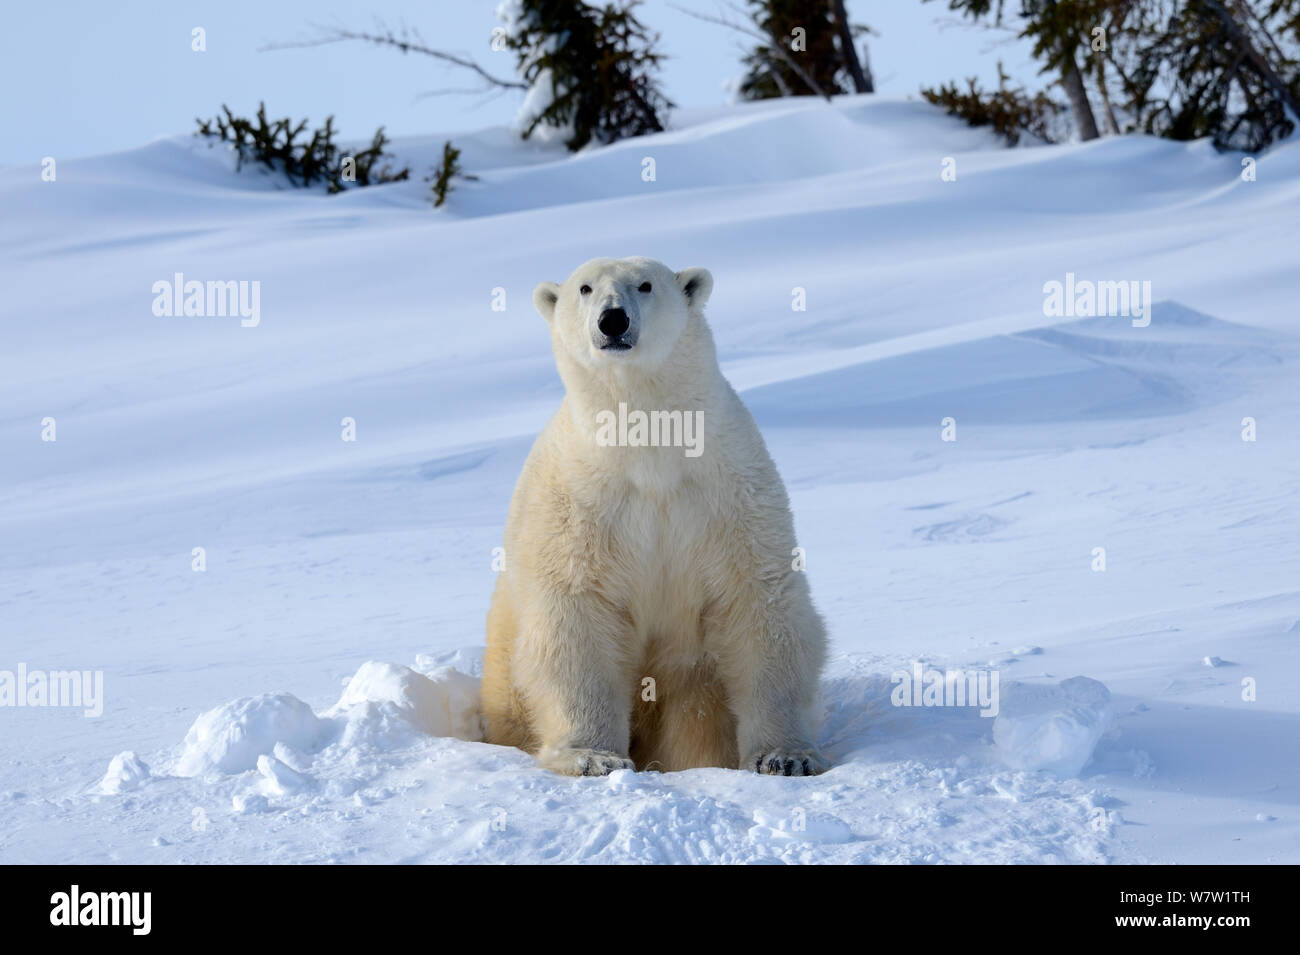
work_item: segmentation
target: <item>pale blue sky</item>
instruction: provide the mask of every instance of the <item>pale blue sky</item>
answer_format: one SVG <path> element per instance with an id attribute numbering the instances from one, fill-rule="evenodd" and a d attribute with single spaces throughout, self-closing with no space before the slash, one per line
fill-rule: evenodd
<path id="1" fill-rule="evenodd" d="M 332 112 L 341 138 L 365 139 L 381 124 L 393 135 L 450 133 L 509 121 L 518 105 L 518 95 L 418 97 L 423 90 L 472 85 L 472 76 L 426 58 L 352 43 L 313 49 L 258 52 L 264 45 L 309 37 L 312 22 L 370 29 L 377 20 L 416 27 L 430 45 L 474 56 L 484 67 L 503 76 L 511 74 L 512 54 L 492 52 L 489 43 L 497 0 L 377 0 L 365 5 L 339 0 L 233 0 L 185 2 L 174 0 L 56 0 L 9 5 L 0 39 L 0 164 L 37 163 L 44 155 L 62 158 L 134 148 L 161 134 L 193 131 L 195 115 L 214 116 L 223 101 L 238 113 L 251 113 L 262 98 L 273 116 L 308 117 L 314 125 Z M 976 75 L 992 85 L 999 56 L 1015 78 L 1039 86 L 1021 41 L 955 23 L 943 0 L 849 0 L 850 15 L 882 33 L 869 41 L 879 92 L 915 94 L 919 85 Z M 681 106 L 717 106 L 729 101 L 724 83 L 740 73 L 741 36 L 686 16 L 668 0 L 648 0 L 640 9 L 640 17 L 663 35 L 663 48 L 670 57 L 662 73 L 667 95 Z M 206 29 L 207 52 L 191 51 L 191 29 Z M 718 10 L 714 0 L 681 0 L 678 5 L 709 12 Z"/>

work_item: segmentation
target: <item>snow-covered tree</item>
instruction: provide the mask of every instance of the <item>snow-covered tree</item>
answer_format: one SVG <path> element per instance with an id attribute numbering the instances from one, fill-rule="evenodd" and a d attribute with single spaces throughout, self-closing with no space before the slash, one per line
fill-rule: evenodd
<path id="1" fill-rule="evenodd" d="M 636 0 L 596 6 L 576 0 L 503 0 L 496 13 L 504 25 L 506 46 L 517 53 L 516 71 L 529 88 L 517 117 L 517 128 L 525 139 L 535 134 L 562 139 L 571 150 L 578 150 L 590 142 L 609 143 L 624 138 L 662 130 L 670 103 L 662 93 L 655 78 L 662 56 L 656 49 L 658 38 L 635 17 Z"/>

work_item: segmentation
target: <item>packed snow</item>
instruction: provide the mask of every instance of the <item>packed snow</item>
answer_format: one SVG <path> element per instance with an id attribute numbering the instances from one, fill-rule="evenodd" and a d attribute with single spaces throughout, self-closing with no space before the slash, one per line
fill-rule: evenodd
<path id="1" fill-rule="evenodd" d="M 1079 676 L 1062 681 L 1058 685 L 1012 684 L 1003 689 L 993 727 L 994 744 L 1001 761 L 1011 768 L 1025 770 L 1044 770 L 1066 778 L 1078 776 L 1092 756 L 1103 734 L 1110 728 L 1113 718 L 1109 691 L 1098 681 Z"/>
<path id="2" fill-rule="evenodd" d="M 572 155 L 492 129 L 453 136 L 472 174 L 435 213 L 420 181 L 446 136 L 394 143 L 413 181 L 330 196 L 297 189 L 191 136 L 172 136 L 128 152 L 60 163 L 53 183 L 34 164 L 0 170 L 0 328 L 0 671 L 103 671 L 104 715 L 38 705 L 0 707 L 0 863 L 480 862 L 1300 862 L 1300 447 L 1295 335 L 1300 146 L 1287 142 L 1258 157 L 1253 182 L 1242 178 L 1242 156 L 1138 136 L 1016 150 L 919 102 L 854 96 L 833 103 L 782 101 L 676 114 L 670 131 Z M 482 744 L 476 704 L 484 621 L 509 494 L 531 442 L 561 399 L 545 326 L 530 307 L 531 287 L 593 257 L 631 255 L 711 269 L 716 283 L 708 311 L 726 373 L 753 411 L 788 486 L 815 599 L 832 635 L 820 739 L 834 767 L 820 778 L 774 778 L 724 768 L 566 779 L 538 769 L 524 752 Z M 260 282 L 258 318 L 155 316 L 153 285 L 184 279 Z M 894 705 L 898 676 L 920 668 L 1001 677 L 997 715 L 968 706 Z M 1045 284 L 1150 281 L 1149 319 L 1045 314 Z"/>

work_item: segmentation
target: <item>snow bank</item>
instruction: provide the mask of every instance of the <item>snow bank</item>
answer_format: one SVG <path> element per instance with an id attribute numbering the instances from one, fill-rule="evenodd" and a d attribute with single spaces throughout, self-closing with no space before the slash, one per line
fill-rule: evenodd
<path id="1" fill-rule="evenodd" d="M 202 713 L 188 731 L 173 774 L 188 777 L 211 773 L 234 774 L 257 770 L 266 779 L 265 794 L 279 794 L 304 788 L 301 773 L 287 765 L 303 754 L 313 754 L 331 747 L 344 750 L 363 748 L 389 751 L 409 745 L 421 736 L 448 736 L 474 741 L 482 739 L 478 710 L 479 680 L 449 667 L 440 667 L 427 676 L 400 665 L 369 661 L 349 680 L 339 702 L 319 716 L 306 703 L 289 693 L 243 698 Z M 133 778 L 129 764 L 118 765 L 118 756 L 108 775 L 128 781 Z"/>
<path id="2" fill-rule="evenodd" d="M 352 723 L 374 719 L 379 712 L 402 719 L 415 729 L 428 735 L 475 741 L 483 739 L 479 716 L 479 680 L 450 667 L 440 667 L 427 676 L 404 666 L 372 661 L 363 664 L 349 682 L 340 700 L 329 712 L 329 716 Z"/>
<path id="3" fill-rule="evenodd" d="M 293 695 L 285 693 L 243 698 L 202 713 L 189 729 L 173 774 L 181 776 L 199 776 L 213 771 L 229 774 L 255 769 L 259 756 L 273 752 L 278 743 L 303 752 L 312 752 L 324 743 L 329 734 L 329 726 L 319 719 L 308 705 Z"/>
<path id="4" fill-rule="evenodd" d="M 116 795 L 139 788 L 150 778 L 150 769 L 133 751 L 125 751 L 113 757 L 107 771 L 95 789 L 100 793 L 106 795 Z"/>
<path id="5" fill-rule="evenodd" d="M 1080 676 L 1065 680 L 1055 686 L 1047 686 L 1013 683 L 1002 687 L 999 713 L 993 725 L 994 742 L 1001 759 L 1011 768 L 1023 770 L 1045 770 L 1064 778 L 1077 777 L 1092 756 L 1097 744 L 1114 719 L 1109 691 L 1101 682 Z"/>

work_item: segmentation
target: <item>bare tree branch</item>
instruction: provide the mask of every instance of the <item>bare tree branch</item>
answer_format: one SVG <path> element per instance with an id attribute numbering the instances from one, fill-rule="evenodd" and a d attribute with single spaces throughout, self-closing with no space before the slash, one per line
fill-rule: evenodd
<path id="1" fill-rule="evenodd" d="M 770 76 L 777 87 L 782 97 L 789 97 L 793 95 L 791 90 L 780 72 L 770 58 L 765 55 L 760 54 L 767 65 L 766 74 Z"/>
<path id="2" fill-rule="evenodd" d="M 813 93 L 830 101 L 831 97 L 780 43 L 756 28 L 728 19 L 724 16 L 703 14 L 672 3 L 675 9 L 701 21 L 723 26 L 741 33 L 759 41 L 775 54 L 792 70 L 799 76 Z M 731 7 L 732 13 L 743 16 L 743 12 Z"/>
<path id="3" fill-rule="evenodd" d="M 380 23 L 378 32 L 355 31 L 339 27 L 324 27 L 312 24 L 321 35 L 311 40 L 270 44 L 260 48 L 261 51 L 318 47 L 335 43 L 357 41 L 396 49 L 403 54 L 416 53 L 429 56 L 474 72 L 492 87 L 527 90 L 529 85 L 521 81 L 501 79 L 489 73 L 469 58 L 433 48 L 423 43 L 418 36 L 404 31 L 400 35 Z"/>
<path id="4" fill-rule="evenodd" d="M 474 95 L 488 93 L 498 96 L 500 91 L 486 90 L 482 87 L 462 87 L 456 88 L 438 89 L 423 91 L 416 94 L 414 98 L 416 101 L 450 95 Z"/>

